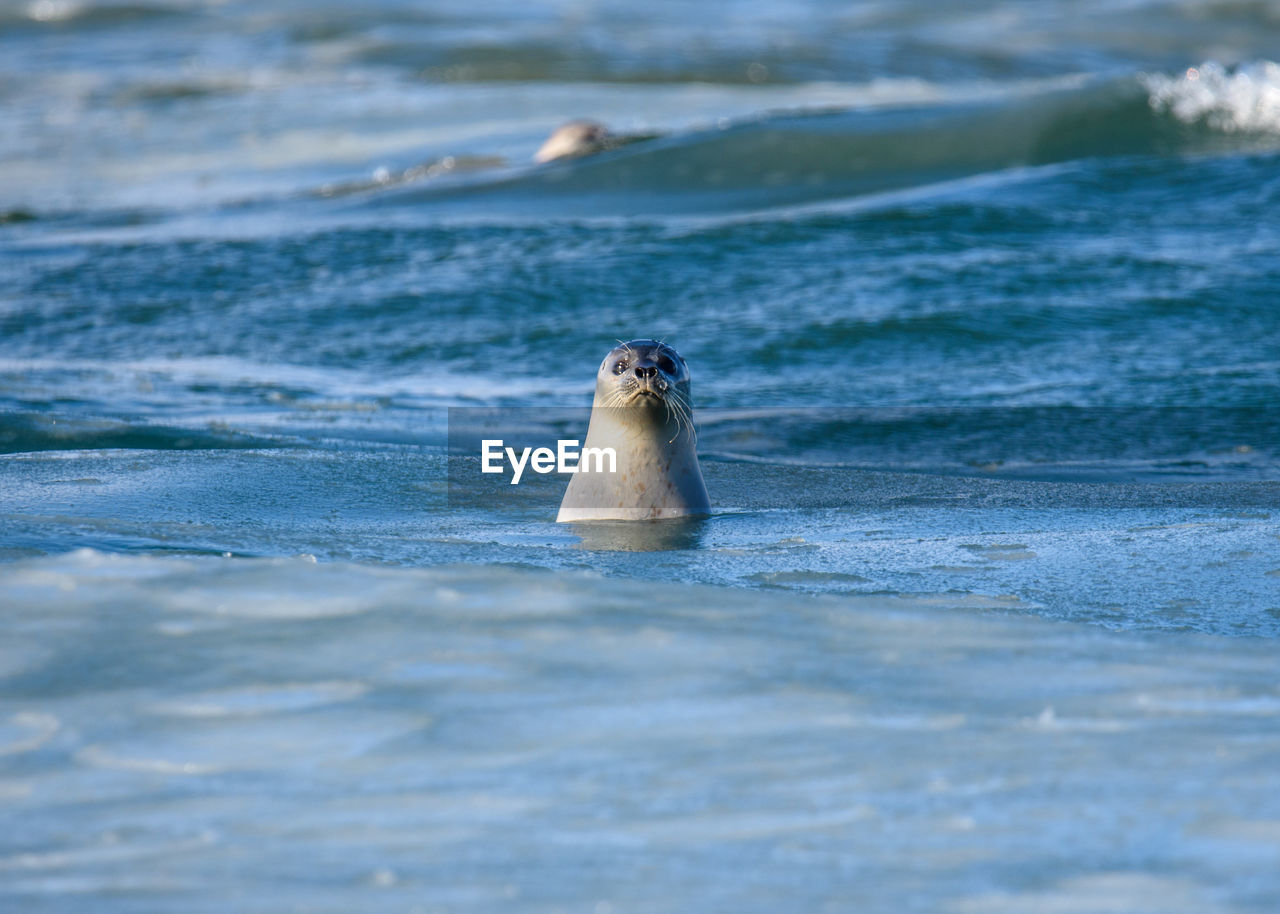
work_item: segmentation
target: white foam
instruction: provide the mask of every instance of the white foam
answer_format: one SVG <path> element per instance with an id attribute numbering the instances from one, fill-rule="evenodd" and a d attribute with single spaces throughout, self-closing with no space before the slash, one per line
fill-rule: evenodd
<path id="1" fill-rule="evenodd" d="M 27 15 L 31 20 L 39 22 L 54 22 L 68 20 L 81 13 L 84 9 L 84 4 L 73 2 L 69 0 L 37 0 L 29 4 L 26 10 Z"/>
<path id="2" fill-rule="evenodd" d="M 1171 114 L 1187 124 L 1203 124 L 1226 133 L 1280 133 L 1280 64 L 1269 61 L 1260 61 L 1229 69 L 1213 62 L 1207 62 L 1174 77 L 1158 74 L 1145 74 L 1142 80 L 1149 93 L 1152 108 L 1158 112 Z"/>
<path id="3" fill-rule="evenodd" d="M 245 717 L 300 710 L 351 700 L 364 694 L 369 689 L 365 684 L 352 681 L 275 684 L 259 684 L 242 687 L 216 690 L 178 697 L 156 705 L 153 710 L 162 714 L 184 717 Z"/>
<path id="4" fill-rule="evenodd" d="M 500 397 L 546 395 L 556 390 L 553 380 L 504 379 L 501 383 L 479 373 L 415 370 L 411 373 L 372 376 L 367 372 L 282 363 L 266 364 L 252 359 L 227 356 L 160 358 L 119 361 L 91 359 L 0 358 L 0 374 L 12 375 L 16 379 L 41 374 L 40 383 L 47 384 L 50 376 L 95 374 L 94 384 L 115 382 L 136 399 L 148 391 L 147 387 L 171 383 L 183 385 L 212 384 L 248 386 L 265 390 L 280 386 L 323 392 L 326 396 L 357 401 L 343 404 L 347 408 L 368 407 L 360 398 L 391 397 L 430 406 L 467 405 L 477 402 L 491 402 Z"/>
<path id="5" fill-rule="evenodd" d="M 382 744 L 430 726 L 431 720 L 425 714 L 385 712 L 367 708 L 355 710 L 331 710 L 312 715 L 304 713 L 277 714 L 265 717 L 237 717 L 157 721 L 152 725 L 110 734 L 105 740 L 85 745 L 73 754 L 81 765 L 136 773 L 200 777 L 236 771 L 296 771 L 311 759 L 325 759 L 335 764 L 358 758 Z"/>
<path id="6" fill-rule="evenodd" d="M 23 753 L 37 749 L 49 741 L 60 728 L 60 721 L 53 715 L 35 712 L 20 712 L 13 715 L 6 721 L 0 721 L 0 756 Z"/>
<path id="7" fill-rule="evenodd" d="M 1036 911 L 1045 914 L 1096 914 L 1104 912 L 1159 911 L 1174 914 L 1178 912 L 1205 914 L 1224 910 L 1209 899 L 1203 887 L 1191 880 L 1177 876 L 1160 876 L 1137 872 L 1118 871 L 1070 877 L 1043 888 L 1017 892 L 993 892 L 961 900 L 955 907 L 957 911 L 990 914 Z"/>

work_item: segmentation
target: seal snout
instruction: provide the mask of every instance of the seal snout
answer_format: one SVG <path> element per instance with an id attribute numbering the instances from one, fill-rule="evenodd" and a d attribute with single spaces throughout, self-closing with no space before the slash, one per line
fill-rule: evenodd
<path id="1" fill-rule="evenodd" d="M 632 374 L 635 380 L 634 387 L 637 394 L 659 399 L 665 398 L 669 384 L 657 365 L 652 360 L 640 360 L 632 367 Z"/>

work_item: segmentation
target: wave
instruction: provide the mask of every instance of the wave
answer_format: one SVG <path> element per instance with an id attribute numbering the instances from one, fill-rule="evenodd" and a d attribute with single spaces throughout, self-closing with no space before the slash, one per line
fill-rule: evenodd
<path id="1" fill-rule="evenodd" d="M 280 447 L 280 440 L 251 435 L 230 429 L 221 430 L 215 427 L 194 428 L 109 419 L 56 417 L 38 413 L 16 412 L 0 414 L 0 454 L 74 450 L 134 449 L 143 450 L 211 450 Z"/>
<path id="2" fill-rule="evenodd" d="M 10 27 L 28 26 L 39 27 L 61 27 L 76 26 L 97 27 L 121 25 L 181 15 L 182 5 L 163 5 L 156 3 L 94 3 L 83 0 L 33 0 L 0 13 L 0 24 Z"/>
<path id="3" fill-rule="evenodd" d="M 1012 178 L 1086 160 L 1149 156 L 1272 154 L 1280 148 L 1280 64 L 1261 61 L 1230 69 L 1211 61 L 1175 74 L 1142 73 L 1108 80 L 1081 76 L 978 83 L 892 79 L 842 84 L 821 83 L 759 90 L 760 95 L 720 91 L 709 105 L 685 98 L 678 87 L 645 90 L 644 97 L 670 96 L 666 123 L 648 119 L 637 127 L 659 135 L 581 159 L 524 165 L 541 140 L 528 116 L 500 119 L 449 146 L 437 135 L 431 159 L 402 150 L 352 175 L 324 144 L 296 142 L 280 158 L 288 164 L 268 174 L 240 151 L 228 150 L 218 167 L 254 179 L 213 182 L 211 210 L 192 211 L 190 193 L 169 194 L 167 208 L 115 197 L 107 210 L 60 212 L 52 202 L 17 200 L 0 215 L 0 223 L 38 221 L 37 230 L 151 234 L 172 231 L 171 217 L 180 206 L 194 233 L 274 233 L 283 225 L 382 220 L 397 209 L 413 225 L 423 217 L 508 220 L 748 213 L 874 199 L 879 195 L 924 190 L 981 177 Z M 112 98 L 182 106 L 211 93 L 253 97 L 264 90 L 257 82 L 183 77 L 169 83 L 152 75 L 140 83 L 115 88 Z M 610 94 L 564 94 L 563 105 L 585 97 L 584 110 L 564 109 L 561 118 L 595 115 L 595 106 L 623 118 Z M 401 144 L 370 124 L 364 137 L 370 150 Z M 183 173 L 184 165 L 166 165 L 168 151 L 154 161 L 152 171 Z M 743 115 L 769 98 L 787 107 Z M 707 111 L 727 111 L 735 117 L 707 121 Z M 523 156 L 517 137 L 528 136 Z"/>
<path id="4" fill-rule="evenodd" d="M 1097 158 L 1273 152 L 1280 148 L 1280 66 L 1266 62 L 1231 71 L 1209 63 L 1175 78 L 1144 75 L 1028 94 L 1017 93 L 994 99 L 890 107 L 787 111 L 666 136 L 582 159 L 385 188 L 366 199 L 372 205 L 446 206 L 453 211 L 531 208 L 542 211 L 553 201 L 557 213 L 576 215 L 690 213 L 772 208 L 928 186 L 986 174 Z"/>
<path id="5" fill-rule="evenodd" d="M 1273 445 L 1280 430 L 1280 412 L 1266 408 L 1188 407 L 1087 408 L 1070 406 L 1035 407 L 901 408 L 821 408 L 699 411 L 700 449 L 726 459 L 785 461 L 799 465 L 852 467 L 982 475 L 997 478 L 1112 481 L 1234 479 L 1276 480 L 1280 458 Z"/>

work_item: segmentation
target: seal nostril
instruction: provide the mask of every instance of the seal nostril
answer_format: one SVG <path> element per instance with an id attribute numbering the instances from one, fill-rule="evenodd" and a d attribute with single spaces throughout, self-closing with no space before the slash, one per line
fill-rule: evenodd
<path id="1" fill-rule="evenodd" d="M 636 376 L 642 378 L 648 378 L 656 376 L 657 370 L 655 366 L 637 366 L 635 369 Z"/>

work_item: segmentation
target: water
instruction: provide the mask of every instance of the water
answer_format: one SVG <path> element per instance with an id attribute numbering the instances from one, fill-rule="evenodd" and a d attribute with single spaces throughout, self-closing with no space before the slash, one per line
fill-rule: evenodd
<path id="1" fill-rule="evenodd" d="M 41 0 L 0 6 L 0 908 L 28 911 L 597 911 L 735 910 L 1272 912 L 1277 907 L 1280 583 L 1280 220 L 1280 22 L 1269 4 L 633 4 L 118 4 Z M 578 434 L 597 364 L 616 339 L 654 336 L 674 344 L 691 364 L 704 472 L 717 514 L 689 525 L 554 525 L 562 479 L 486 488 L 450 433 L 487 410 L 536 432 Z M 578 116 L 658 137 L 577 161 L 535 166 L 530 158 L 552 127 Z"/>

